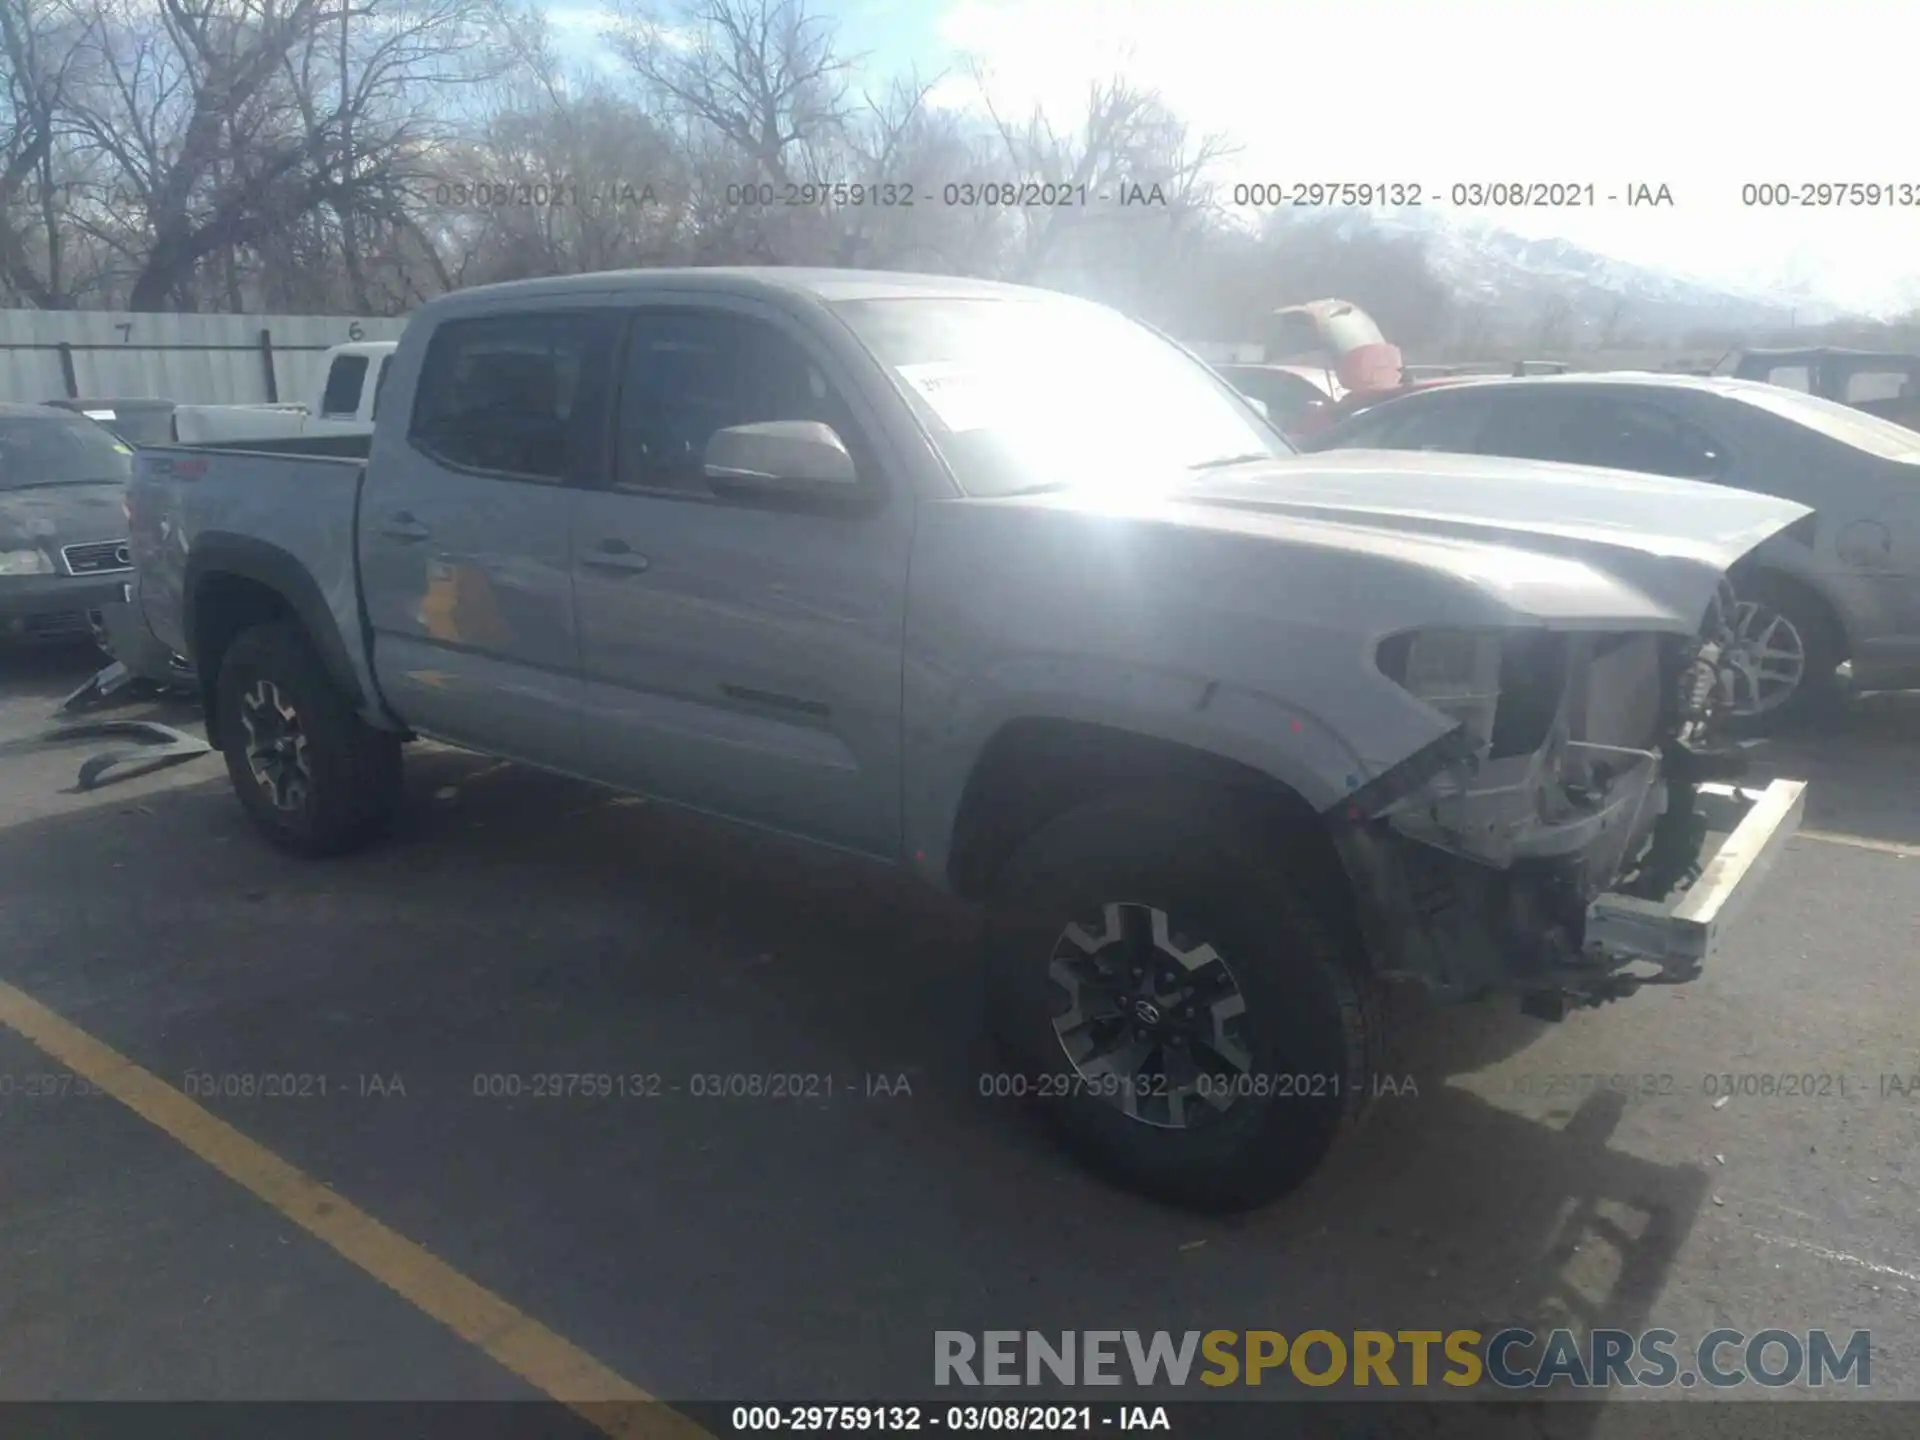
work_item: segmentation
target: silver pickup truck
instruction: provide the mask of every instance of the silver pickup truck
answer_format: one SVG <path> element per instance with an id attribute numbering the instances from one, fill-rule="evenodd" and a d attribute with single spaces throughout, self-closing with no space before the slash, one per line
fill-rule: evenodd
<path id="1" fill-rule="evenodd" d="M 422 735 L 906 866 L 981 910 L 989 1024 L 1007 1059 L 993 1085 L 1041 1104 L 1073 1147 L 1125 1183 L 1190 1205 L 1246 1207 L 1307 1176 L 1376 1087 L 1383 987 L 1413 980 L 1444 1001 L 1508 994 L 1547 1015 L 1697 976 L 1800 819 L 1800 782 L 1742 790 L 1713 739 L 1714 610 L 1729 566 L 1808 511 L 1792 501 L 1615 472 L 1416 452 L 1300 457 L 1225 383 L 1181 347 L 1103 307 L 1046 292 L 957 279 L 828 271 L 704 269 L 566 277 L 461 291 L 418 310 L 398 348 L 371 441 L 284 442 L 275 455 L 221 446 L 143 450 L 129 500 L 139 603 L 159 640 L 192 660 L 239 799 L 268 838 L 299 855 L 337 854 L 378 837 L 400 802 L 402 743 Z"/>

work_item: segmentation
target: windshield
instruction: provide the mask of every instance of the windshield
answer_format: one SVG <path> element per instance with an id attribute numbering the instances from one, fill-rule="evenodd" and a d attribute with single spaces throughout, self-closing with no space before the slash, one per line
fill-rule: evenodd
<path id="1" fill-rule="evenodd" d="M 131 472 L 131 449 L 100 425 L 86 418 L 51 415 L 44 417 L 0 416 L 0 492 L 47 485 L 126 480 Z"/>
<path id="2" fill-rule="evenodd" d="M 1920 465 L 1920 432 L 1840 403 L 1779 386 L 1755 383 L 1741 388 L 1742 397 L 1753 404 L 1835 440 L 1884 459 Z"/>
<path id="3" fill-rule="evenodd" d="M 931 297 L 845 301 L 834 306 L 866 345 L 903 381 L 917 411 L 965 493 L 983 497 L 1070 486 L 1113 490 L 1166 484 L 1211 465 L 1290 455 L 1289 445 L 1208 368 L 1153 332 L 1103 307 L 1065 298 L 1020 299 Z"/>

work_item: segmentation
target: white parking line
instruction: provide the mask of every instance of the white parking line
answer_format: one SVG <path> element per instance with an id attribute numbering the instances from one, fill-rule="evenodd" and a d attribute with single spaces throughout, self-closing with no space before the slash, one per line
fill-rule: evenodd
<path id="1" fill-rule="evenodd" d="M 1762 1242 L 1784 1246 L 1834 1262 L 1863 1269 L 1874 1274 L 1920 1284 L 1920 1273 L 1883 1264 L 1828 1247 L 1786 1236 L 1760 1231 L 1753 1231 L 1754 1238 Z"/>
<path id="2" fill-rule="evenodd" d="M 1910 858 L 1920 858 L 1920 845 L 1884 841 L 1847 833 L 1801 828 L 1796 837 L 1810 840 Z"/>

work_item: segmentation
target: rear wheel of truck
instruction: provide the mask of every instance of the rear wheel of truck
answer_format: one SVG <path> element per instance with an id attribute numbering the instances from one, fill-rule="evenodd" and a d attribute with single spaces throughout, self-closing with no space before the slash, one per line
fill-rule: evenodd
<path id="1" fill-rule="evenodd" d="M 1379 1041 L 1378 996 L 1300 869 L 1222 796 L 1177 793 L 1094 801 L 1055 819 L 1019 847 L 998 876 L 987 906 L 987 979 L 991 1028 L 1010 1069 L 981 1090 L 1035 1100 L 1067 1146 L 1111 1179 L 1164 1200 L 1207 1210 L 1245 1209 L 1276 1198 L 1303 1182 L 1363 1111 Z"/>
<path id="2" fill-rule="evenodd" d="M 341 854 L 373 842 L 391 826 L 403 791 L 399 736 L 367 726 L 328 675 L 310 640 L 296 624 L 274 623 L 250 628 L 235 639 L 222 659 L 216 689 L 220 733 L 229 774 L 242 805 L 267 838 L 284 850 L 307 858 Z"/>

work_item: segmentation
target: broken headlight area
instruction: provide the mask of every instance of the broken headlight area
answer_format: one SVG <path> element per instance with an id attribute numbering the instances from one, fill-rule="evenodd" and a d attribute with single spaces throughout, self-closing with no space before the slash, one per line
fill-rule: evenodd
<path id="1" fill-rule="evenodd" d="M 1648 833 L 1664 806 L 1661 765 L 1664 745 L 1674 733 L 1676 676 L 1660 635 L 1529 631 L 1420 631 L 1392 637 L 1379 647 L 1379 669 L 1409 693 L 1457 722 L 1451 760 L 1406 794 L 1382 795 L 1368 813 L 1388 820 L 1402 834 L 1501 869 L 1523 859 L 1579 858 L 1605 889 Z"/>
<path id="2" fill-rule="evenodd" d="M 1694 926 L 1679 899 L 1700 876 L 1716 840 L 1701 801 L 1724 798 L 1744 814 L 1751 801 L 1710 783 L 1731 768 L 1700 741 L 1712 722 L 1712 640 L 1651 633 L 1540 631 L 1414 633 L 1393 637 L 1379 649 L 1380 670 L 1409 693 L 1457 722 L 1451 732 L 1351 796 L 1338 844 L 1361 898 L 1362 926 L 1383 974 L 1418 979 L 1458 998 L 1511 988 L 1562 1003 L 1601 1003 L 1649 984 L 1692 979 L 1719 932 L 1718 919 Z M 1771 852 L 1798 821 L 1784 809 L 1749 839 Z M 1655 975 L 1629 972 L 1642 959 L 1660 967 Z"/>

